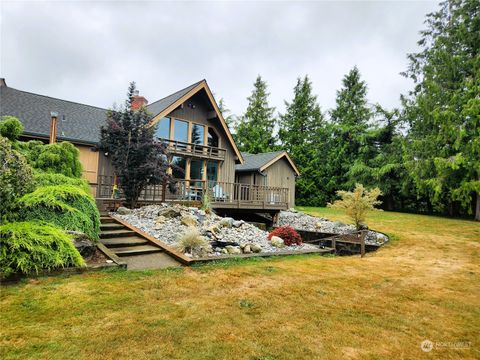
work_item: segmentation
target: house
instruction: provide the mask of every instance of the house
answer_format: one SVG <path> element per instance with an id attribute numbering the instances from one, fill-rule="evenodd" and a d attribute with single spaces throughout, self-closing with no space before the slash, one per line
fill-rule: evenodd
<path id="1" fill-rule="evenodd" d="M 51 125 L 51 111 L 58 112 L 57 131 L 57 141 L 71 141 L 80 150 L 80 160 L 83 166 L 83 174 L 90 184 L 95 185 L 97 181 L 100 155 L 99 157 L 98 145 L 100 138 L 100 127 L 107 122 L 107 109 L 100 108 L 19 90 L 7 86 L 5 79 L 0 78 L 0 116 L 10 115 L 19 118 L 25 128 L 20 140 L 38 140 L 48 143 Z"/>
<path id="2" fill-rule="evenodd" d="M 290 208 L 295 206 L 295 180 L 300 174 L 294 163 L 286 151 L 271 152 L 256 154 L 242 153 L 244 160 L 244 164 L 237 164 L 235 170 L 235 182 L 243 184 L 254 185 L 261 187 L 265 186 L 271 188 L 288 188 L 289 194 L 287 205 Z M 270 196 L 274 197 L 278 194 L 273 192 Z"/>
<path id="3" fill-rule="evenodd" d="M 284 152 L 275 155 L 265 154 L 267 161 L 258 168 L 252 169 L 254 182 L 235 181 L 248 173 L 249 166 L 247 161 L 252 155 L 241 155 L 206 81 L 202 80 L 159 100 L 150 103 L 142 96 L 135 94 L 132 105 L 134 110 L 144 106 L 152 116 L 150 126 L 155 126 L 155 136 L 166 145 L 169 163 L 176 165 L 171 168 L 173 176 L 176 180 L 174 184 L 149 186 L 142 194 L 140 201 L 146 204 L 172 200 L 181 201 L 199 201 L 206 194 L 210 195 L 213 208 L 224 212 L 233 211 L 254 211 L 273 214 L 294 204 L 294 179 L 298 172 L 288 155 Z M 115 177 L 108 155 L 99 150 L 100 129 L 106 122 L 108 109 L 100 108 L 22 91 L 7 86 L 5 79 L 0 80 L 0 116 L 9 115 L 18 117 L 24 125 L 23 140 L 36 139 L 48 142 L 52 128 L 56 129 L 57 139 L 71 141 L 80 151 L 80 159 L 84 168 L 84 176 L 89 182 L 99 205 L 110 204 L 113 200 Z M 266 177 L 265 183 L 259 186 L 255 181 L 257 175 Z M 55 123 L 51 117 L 52 110 L 58 114 Z"/>

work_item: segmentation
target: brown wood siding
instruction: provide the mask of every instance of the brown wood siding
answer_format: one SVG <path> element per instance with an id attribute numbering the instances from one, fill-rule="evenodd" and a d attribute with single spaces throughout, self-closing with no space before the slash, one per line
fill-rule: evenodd
<path id="1" fill-rule="evenodd" d="M 289 208 L 295 206 L 295 173 L 286 159 L 284 157 L 267 168 L 264 172 L 267 176 L 267 180 L 266 185 L 268 186 L 281 187 L 285 187 L 289 189 L 289 200 L 288 204 Z"/>
<path id="2" fill-rule="evenodd" d="M 83 176 L 88 182 L 92 184 L 97 182 L 98 171 L 99 153 L 98 151 L 92 151 L 93 147 L 89 146 L 80 145 L 76 145 L 80 152 L 79 159 L 82 165 L 83 169 Z"/>

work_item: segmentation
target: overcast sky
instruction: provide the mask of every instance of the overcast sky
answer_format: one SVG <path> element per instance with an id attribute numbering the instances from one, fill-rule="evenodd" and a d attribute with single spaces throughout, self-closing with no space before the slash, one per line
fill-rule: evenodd
<path id="1" fill-rule="evenodd" d="M 411 88 L 411 82 L 399 75 L 407 66 L 406 54 L 416 50 L 425 15 L 437 8 L 437 2 L 424 1 L 380 2 L 236 2 L 81 2 L 10 2 L 1 0 L 0 72 L 10 86 L 18 89 L 103 107 L 123 102 L 129 81 L 135 80 L 141 93 L 151 102 L 205 78 L 218 99 L 223 96 L 229 109 L 238 115 L 244 112 L 255 77 L 259 74 L 268 82 L 271 105 L 283 112 L 285 99 L 290 100 L 297 76 L 309 75 L 323 112 L 334 106 L 336 90 L 340 88 L 343 75 L 356 64 L 369 87 L 368 100 L 390 107 L 399 105 L 399 95 Z"/>

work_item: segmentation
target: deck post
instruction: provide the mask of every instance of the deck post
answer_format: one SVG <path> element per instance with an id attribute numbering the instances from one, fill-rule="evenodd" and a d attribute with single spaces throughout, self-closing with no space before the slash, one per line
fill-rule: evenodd
<path id="1" fill-rule="evenodd" d="M 164 179 L 162 183 L 162 197 L 161 195 L 162 202 L 165 202 L 166 200 L 166 187 L 167 183 L 165 179 Z"/>
<path id="2" fill-rule="evenodd" d="M 365 255 L 365 242 L 366 232 L 364 229 L 360 234 L 360 241 L 361 253 L 361 257 L 362 259 Z"/>

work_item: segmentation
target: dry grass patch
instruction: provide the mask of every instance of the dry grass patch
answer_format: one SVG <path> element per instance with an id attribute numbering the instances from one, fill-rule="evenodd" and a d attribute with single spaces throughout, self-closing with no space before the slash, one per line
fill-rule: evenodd
<path id="1" fill-rule="evenodd" d="M 0 358 L 145 359 L 415 359 L 472 359 L 479 358 L 480 319 L 479 256 L 480 224 L 469 221 L 383 212 L 371 214 L 370 227 L 395 236 L 395 240 L 378 252 L 364 257 L 320 257 L 315 255 L 236 261 L 176 270 L 133 272 L 118 271 L 75 275 L 66 277 L 47 277 L 1 288 Z M 426 339 L 436 342 L 471 342 L 469 349 L 442 348 L 426 354 L 420 350 L 420 342 Z M 335 210 L 311 208 L 306 211 L 336 220 L 347 220 Z"/>

